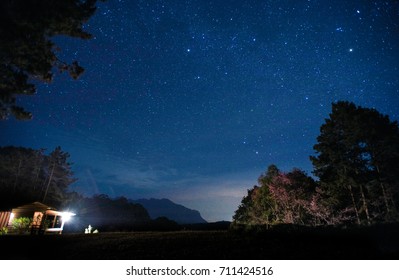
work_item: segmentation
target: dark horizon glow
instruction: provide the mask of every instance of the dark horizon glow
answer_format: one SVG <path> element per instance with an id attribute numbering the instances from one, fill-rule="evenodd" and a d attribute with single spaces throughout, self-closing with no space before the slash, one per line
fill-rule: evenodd
<path id="1" fill-rule="evenodd" d="M 95 36 L 89 41 L 59 37 L 54 39 L 61 47 L 60 57 L 67 61 L 78 60 L 86 71 L 76 82 L 60 73 L 50 85 L 39 85 L 36 96 L 20 98 L 18 102 L 34 114 L 32 121 L 16 121 L 12 119 L 0 123 L 2 133 L 0 144 L 47 149 L 50 153 L 57 145 L 70 154 L 77 180 L 72 189 L 87 195 L 105 193 L 112 197 L 123 196 L 134 199 L 145 198 L 166 198 L 190 208 L 199 210 L 206 221 L 230 220 L 246 191 L 257 183 L 257 178 L 272 163 L 285 172 L 295 167 L 303 169 L 310 175 L 312 170 L 310 160 L 320 127 L 331 110 L 331 103 L 340 100 L 349 100 L 360 106 L 373 108 L 397 121 L 399 116 L 399 3 L 392 1 L 324 1 L 302 0 L 268 1 L 119 1 L 111 0 L 100 4 L 97 12 L 85 28 Z"/>

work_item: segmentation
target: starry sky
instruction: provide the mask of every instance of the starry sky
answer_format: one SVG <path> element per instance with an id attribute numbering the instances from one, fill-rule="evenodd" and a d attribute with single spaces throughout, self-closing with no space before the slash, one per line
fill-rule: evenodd
<path id="1" fill-rule="evenodd" d="M 246 191 L 257 183 L 257 178 L 272 163 L 285 172 L 297 167 L 311 175 L 312 167 L 310 160 L 320 127 L 331 110 L 331 103 L 340 100 L 352 101 L 360 106 L 373 108 L 397 121 L 399 117 L 399 1 L 319 0 L 210 1 L 206 0 L 109 0 L 99 4 L 98 10 L 84 28 L 94 36 L 90 41 L 61 37 L 53 38 L 60 48 L 58 55 L 64 61 L 78 60 L 86 71 L 76 82 L 65 74 L 57 74 L 51 84 L 39 84 L 36 96 L 19 98 L 18 102 L 35 115 L 31 121 L 6 120 L 0 123 L 0 146 L 11 145 L 53 150 L 57 146 L 70 153 L 77 182 L 70 188 L 86 195 L 105 193 L 111 197 L 124 196 L 131 198 L 168 198 L 175 202 L 199 211 L 208 222 L 230 220 Z"/>

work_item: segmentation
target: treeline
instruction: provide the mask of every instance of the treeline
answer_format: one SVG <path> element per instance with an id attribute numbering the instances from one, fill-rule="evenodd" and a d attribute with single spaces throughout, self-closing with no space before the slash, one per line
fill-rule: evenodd
<path id="1" fill-rule="evenodd" d="M 299 169 L 294 169 L 287 173 L 282 172 L 274 165 L 270 165 L 267 171 L 258 178 L 258 185 L 248 190 L 248 194 L 243 198 L 233 217 L 233 226 L 242 225 L 260 225 L 293 224 L 314 226 L 323 225 L 351 224 L 368 225 L 378 223 L 399 222 L 399 130 L 398 123 L 390 121 L 388 116 L 383 115 L 374 109 L 363 108 L 352 103 L 340 101 L 332 104 L 332 112 L 321 127 L 317 142 L 314 148 L 316 155 L 310 157 L 314 167 L 313 174 L 318 177 L 317 181 Z"/>
<path id="2" fill-rule="evenodd" d="M 45 153 L 45 149 L 33 149 L 29 148 L 8 146 L 9 147 L 0 147 L 0 205 L 2 209 L 36 201 L 51 205 L 54 207 L 60 207 L 68 203 L 71 198 L 67 187 L 75 181 L 69 160 L 70 155 L 66 152 L 62 151 L 60 146 L 48 154 Z"/>

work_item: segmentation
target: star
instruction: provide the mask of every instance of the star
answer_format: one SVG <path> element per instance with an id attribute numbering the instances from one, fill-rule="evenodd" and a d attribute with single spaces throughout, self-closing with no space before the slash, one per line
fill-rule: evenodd
<path id="1" fill-rule="evenodd" d="M 101 190 L 112 196 L 145 197 L 157 196 L 186 197 L 184 191 L 201 194 L 204 178 L 221 185 L 232 180 L 231 172 L 252 175 L 241 179 L 249 184 L 270 164 L 275 164 L 285 172 L 296 166 L 311 174 L 312 164 L 309 160 L 322 122 L 330 113 L 331 103 L 341 100 L 352 101 L 363 107 L 374 107 L 397 119 L 399 52 L 398 37 L 392 33 L 397 27 L 395 21 L 385 16 L 394 15 L 396 1 L 360 1 L 354 6 L 353 1 L 331 1 L 327 6 L 311 0 L 300 7 L 297 0 L 286 0 L 287 6 L 283 7 L 280 1 L 228 1 L 220 5 L 210 0 L 188 1 L 100 1 L 99 13 L 84 26 L 95 39 L 77 40 L 58 37 L 61 59 L 68 61 L 77 60 L 85 69 L 82 77 L 74 81 L 58 74 L 53 83 L 40 87 L 37 96 L 20 98 L 35 117 L 29 122 L 0 122 L 0 145 L 52 148 L 59 145 L 70 153 L 78 183 L 74 189 L 88 194 Z M 229 214 L 221 214 L 220 209 L 211 209 L 193 195 L 191 202 L 213 213 L 209 220 L 230 220 L 239 201 L 228 201 L 234 206 Z M 221 198 L 216 196 L 209 198 L 210 203 Z M 88 169 L 97 171 L 91 175 L 87 178 Z M 104 154 L 109 154 L 109 160 L 104 160 Z M 188 181 L 192 182 L 189 187 L 183 184 Z M 242 191 L 251 186 L 242 185 Z"/>

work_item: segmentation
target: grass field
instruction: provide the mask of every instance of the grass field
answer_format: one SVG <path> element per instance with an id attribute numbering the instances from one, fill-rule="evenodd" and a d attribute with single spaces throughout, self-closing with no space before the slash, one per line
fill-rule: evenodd
<path id="1" fill-rule="evenodd" d="M 319 259 L 323 260 L 370 259 L 399 259 L 399 225 L 364 228 L 340 229 L 296 229 L 292 230 L 285 228 L 259 232 L 231 231 L 222 230 L 216 231 L 185 231 L 163 232 L 129 232 L 86 234 L 41 235 L 10 235 L 0 236 L 1 259 L 18 260 L 44 259 L 67 260 L 87 260 L 91 259 L 114 260 L 132 260 L 137 259 L 146 260 L 167 259 L 172 260 L 185 259 L 189 260 L 222 259 L 279 259 L 283 260 L 297 259 L 308 260 Z"/>

